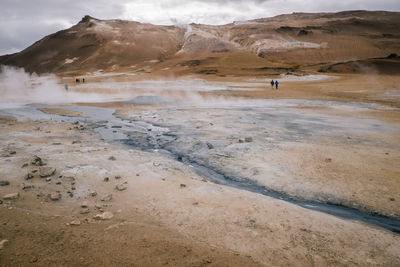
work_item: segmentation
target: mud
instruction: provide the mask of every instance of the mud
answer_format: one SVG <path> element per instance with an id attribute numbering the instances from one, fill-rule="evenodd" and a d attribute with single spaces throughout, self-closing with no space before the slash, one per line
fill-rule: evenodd
<path id="1" fill-rule="evenodd" d="M 86 114 L 91 118 L 87 120 L 72 117 L 65 121 L 79 121 L 92 128 L 106 141 L 117 142 L 139 149 L 164 155 L 189 165 L 200 175 L 213 182 L 265 195 L 287 201 L 305 208 L 316 210 L 347 219 L 356 220 L 376 225 L 397 233 L 400 231 L 400 221 L 395 208 L 390 213 L 378 206 L 369 206 L 364 202 L 346 198 L 342 195 L 326 194 L 324 188 L 307 188 L 298 181 L 297 188 L 304 186 L 304 191 L 293 191 L 278 182 L 271 183 L 268 179 L 270 174 L 265 174 L 263 166 L 254 166 L 252 162 L 242 164 L 241 157 L 248 152 L 258 155 L 263 151 L 273 151 L 279 144 L 288 143 L 292 145 L 317 142 L 322 138 L 342 141 L 343 135 L 352 136 L 350 144 L 355 145 L 380 145 L 376 139 L 368 137 L 368 133 L 379 133 L 398 134 L 397 128 L 376 120 L 317 114 L 311 111 L 303 111 L 299 112 L 299 108 L 324 106 L 333 109 L 348 109 L 359 112 L 365 109 L 380 108 L 379 106 L 360 103 L 349 103 L 314 101 L 305 102 L 276 100 L 274 101 L 241 101 L 223 104 L 218 107 L 211 105 L 199 107 L 168 107 L 150 112 L 136 113 L 134 118 L 113 116 L 114 110 L 95 107 L 71 106 L 62 108 L 72 114 Z M 49 116 L 37 111 L 50 110 L 43 107 L 32 106 L 23 110 L 8 110 L 6 114 L 16 116 L 32 120 L 60 119 L 58 112 Z M 236 144 L 240 138 L 251 135 L 255 140 L 247 144 Z M 278 169 L 274 166 L 270 166 L 269 171 L 284 173 L 288 176 L 295 175 L 286 170 Z M 206 140 L 210 140 L 213 148 L 211 154 Z M 224 123 L 215 120 L 216 114 Z M 217 136 L 209 131 L 220 131 Z M 242 171 L 251 168 L 253 173 Z M 190 115 L 190 122 L 187 118 L 183 113 Z M 163 114 L 168 114 L 170 118 L 163 118 Z M 395 144 L 385 144 L 388 148 Z M 236 147 L 233 151 L 230 147 Z"/>
<path id="2" fill-rule="evenodd" d="M 1 174 L 11 183 L 3 189 L 4 194 L 18 192 L 20 198 L 4 201 L 0 210 L 3 224 L 0 238 L 9 240 L 0 254 L 6 263 L 25 264 L 32 260 L 45 264 L 69 262 L 80 265 L 94 265 L 99 262 L 85 256 L 96 255 L 91 242 L 97 242 L 97 251 L 113 251 L 125 242 L 130 249 L 137 250 L 142 257 L 136 258 L 125 253 L 103 254 L 97 257 L 105 264 L 123 264 L 133 260 L 145 264 L 172 262 L 178 266 L 210 264 L 220 266 L 235 266 L 228 259 L 235 255 L 237 265 L 288 265 L 347 265 L 355 263 L 365 265 L 397 265 L 399 260 L 399 168 L 397 163 L 400 159 L 398 108 L 381 103 L 321 100 L 237 98 L 222 96 L 221 92 L 239 92 L 231 83 L 215 89 L 205 88 L 214 95 L 203 95 L 195 91 L 184 95 L 184 85 L 164 92 L 141 94 L 140 88 L 113 97 L 117 102 L 55 105 L 4 103 L 0 112 Z M 35 177 L 25 180 L 23 174 L 34 167 L 25 165 L 34 154 L 43 157 L 47 165 L 56 169 L 56 174 L 48 180 Z M 36 252 L 35 242 L 40 242 L 46 249 L 56 246 L 58 252 L 62 246 L 60 238 L 69 252 L 76 251 L 73 244 L 80 243 L 90 254 L 71 259 L 71 254 L 53 256 Z M 58 218 L 37 231 L 22 223 L 9 223 L 23 218 L 35 225 L 52 219 L 56 214 Z M 258 92 L 272 93 L 270 89 L 262 91 L 250 80 L 248 85 L 238 84 L 239 90 L 247 86 L 251 94 Z M 94 220 L 98 208 L 114 215 L 108 220 Z M 61 224 L 63 233 L 37 236 L 40 231 L 56 233 Z M 55 193 L 61 198 L 55 202 L 45 197 Z M 191 249 L 185 255 L 179 254 L 182 245 Z M 69 235 L 83 235 L 88 237 L 87 242 Z M 336 79 L 326 79 L 317 83 L 338 83 Z M 129 235 L 130 231 L 143 231 L 143 236 Z M 17 234 L 17 230 L 24 233 L 35 232 L 34 239 L 25 234 Z M 100 200 L 112 192 L 112 197 L 106 202 Z M 154 248 L 147 255 L 143 246 Z M 165 246 L 164 255 L 156 253 Z M 88 210 L 80 208 L 83 202 Z M 143 225 L 140 230 L 134 225 Z"/>

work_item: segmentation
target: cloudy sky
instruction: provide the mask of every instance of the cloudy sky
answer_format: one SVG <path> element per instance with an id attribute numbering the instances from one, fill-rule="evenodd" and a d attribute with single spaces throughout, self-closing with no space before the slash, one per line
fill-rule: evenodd
<path id="1" fill-rule="evenodd" d="M 310 0 L 115 0 L 111 1 L 105 0 L 0 0 L 0 55 L 20 51 L 43 37 L 56 31 L 70 27 L 78 22 L 83 16 L 88 14 L 94 17 L 102 19 L 125 19 L 156 24 L 184 24 L 192 22 L 210 24 L 223 24 L 231 22 L 278 15 L 282 13 L 336 11 L 360 9 L 367 10 L 377 10 L 400 11 L 400 0 L 340 0 L 332 1 Z"/>

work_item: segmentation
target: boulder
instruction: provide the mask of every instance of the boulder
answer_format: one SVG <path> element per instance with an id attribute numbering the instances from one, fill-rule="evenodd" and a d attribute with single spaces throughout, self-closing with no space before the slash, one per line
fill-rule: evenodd
<path id="1" fill-rule="evenodd" d="M 90 209 L 88 208 L 84 208 L 86 209 L 82 209 L 80 212 L 80 214 L 86 214 L 90 213 Z"/>
<path id="2" fill-rule="evenodd" d="M 79 226 L 81 224 L 80 220 L 76 219 L 78 220 L 74 220 L 69 223 L 70 225 L 75 226 Z"/>
<path id="3" fill-rule="evenodd" d="M 246 142 L 252 142 L 253 140 L 253 138 L 251 137 L 245 137 L 244 140 Z"/>
<path id="4" fill-rule="evenodd" d="M 9 242 L 7 241 L 9 240 L 5 239 L 1 241 L 0 242 L 0 250 L 3 249 L 4 245 Z"/>
<path id="5" fill-rule="evenodd" d="M 97 220 L 108 220 L 113 218 L 114 217 L 113 213 L 112 213 L 108 211 L 105 212 L 101 213 L 103 214 L 96 214 L 93 218 Z"/>
<path id="6" fill-rule="evenodd" d="M 52 201 L 56 201 L 60 199 L 61 199 L 61 194 L 56 192 L 52 193 L 51 192 L 50 196 L 49 196 Z"/>
<path id="7" fill-rule="evenodd" d="M 127 183 L 126 182 L 118 185 L 117 184 L 115 188 L 117 189 L 115 190 L 122 191 L 127 189 Z"/>
<path id="8" fill-rule="evenodd" d="M 19 198 L 19 193 L 9 193 L 11 194 L 4 195 L 3 198 L 5 200 L 11 200 Z"/>
<path id="9" fill-rule="evenodd" d="M 47 177 L 54 175 L 54 174 L 56 171 L 56 169 L 52 167 L 48 167 L 46 166 L 44 167 L 40 167 L 39 169 L 39 173 L 40 177 L 44 178 Z"/>
<path id="10" fill-rule="evenodd" d="M 31 173 L 27 173 L 24 177 L 25 180 L 28 180 L 33 178 L 33 175 Z"/>
<path id="11" fill-rule="evenodd" d="M 32 159 L 31 164 L 37 166 L 42 166 L 44 165 L 41 158 L 35 155 L 34 155 Z"/>
<path id="12" fill-rule="evenodd" d="M 112 199 L 112 194 L 108 194 L 104 196 L 101 198 L 101 201 L 111 201 Z"/>
<path id="13" fill-rule="evenodd" d="M 0 186 L 6 186 L 10 184 L 10 182 L 6 180 L 0 180 Z"/>

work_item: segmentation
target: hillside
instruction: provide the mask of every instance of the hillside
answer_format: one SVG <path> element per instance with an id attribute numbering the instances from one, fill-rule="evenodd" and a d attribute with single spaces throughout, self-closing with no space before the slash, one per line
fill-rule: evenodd
<path id="1" fill-rule="evenodd" d="M 113 71 L 120 69 L 163 73 L 168 71 L 180 75 L 193 73 L 226 75 L 230 74 L 239 75 L 298 71 L 305 68 L 318 70 L 324 68 L 329 71 L 328 65 L 344 62 L 374 58 L 382 58 L 394 53 L 400 54 L 400 12 L 391 12 L 348 11 L 336 13 L 296 13 L 217 26 L 194 24 L 183 26 L 161 26 L 121 20 L 101 20 L 86 16 L 76 25 L 45 37 L 19 53 L 0 57 L 0 64 L 23 67 L 30 72 L 53 72 L 57 73 L 95 71 L 99 69 Z"/>

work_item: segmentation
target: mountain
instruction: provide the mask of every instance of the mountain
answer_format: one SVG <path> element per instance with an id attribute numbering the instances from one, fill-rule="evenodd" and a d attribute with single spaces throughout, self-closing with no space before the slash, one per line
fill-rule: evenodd
<path id="1" fill-rule="evenodd" d="M 383 58 L 391 54 L 400 54 L 400 12 L 370 11 L 346 11 L 337 13 L 296 13 L 217 26 L 196 24 L 181 26 L 162 26 L 122 20 L 100 20 L 86 15 L 79 23 L 68 29 L 57 32 L 43 38 L 21 52 L 0 57 L 0 64 L 24 67 L 27 71 L 40 73 L 47 72 L 61 73 L 95 71 L 100 69 L 109 71 L 124 70 L 155 72 L 171 71 L 179 75 L 194 73 L 228 75 L 244 75 L 249 73 L 262 74 L 270 72 L 300 71 L 306 69 L 329 71 L 331 65 L 374 58 Z"/>

